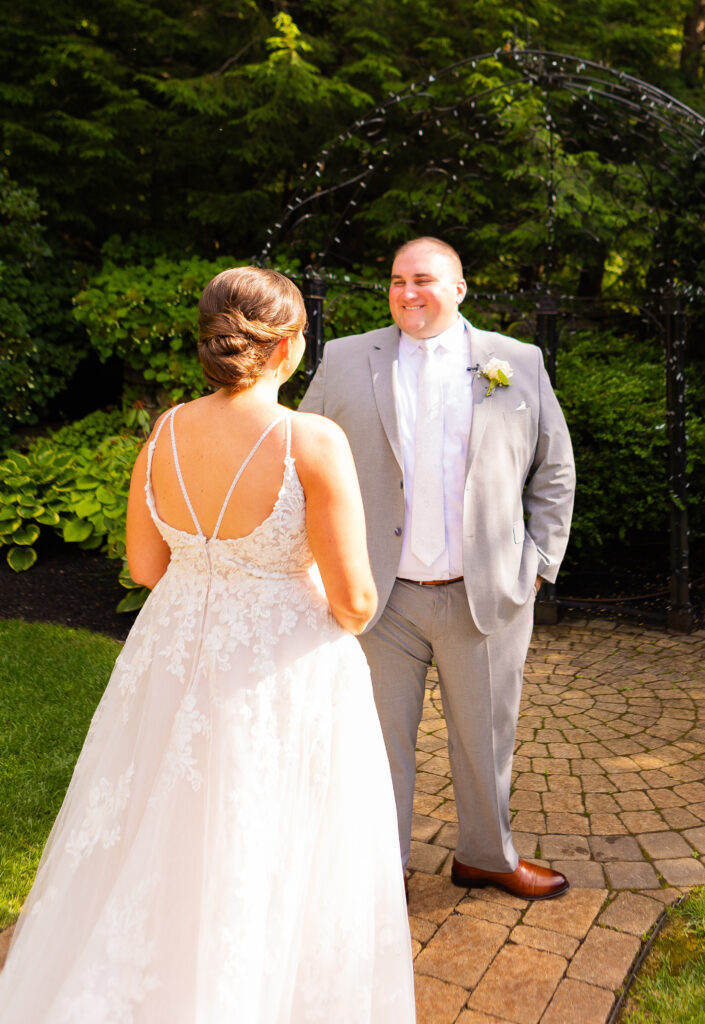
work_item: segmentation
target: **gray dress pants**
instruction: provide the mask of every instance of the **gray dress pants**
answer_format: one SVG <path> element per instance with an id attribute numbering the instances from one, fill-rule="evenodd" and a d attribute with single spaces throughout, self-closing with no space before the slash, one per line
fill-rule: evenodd
<path id="1" fill-rule="evenodd" d="M 376 703 L 390 763 L 397 807 L 402 860 L 405 869 L 409 859 L 416 764 L 415 759 L 416 736 L 422 713 L 427 668 L 435 658 L 448 734 L 449 754 L 459 821 L 459 841 L 455 857 L 464 864 L 492 871 L 514 871 L 519 860 L 511 838 L 509 807 L 512 757 L 525 661 L 533 624 L 533 598 L 499 631 L 486 636 L 478 631 L 471 617 L 463 582 L 426 588 L 405 580 L 397 580 L 379 622 L 359 639 L 370 667 Z"/>

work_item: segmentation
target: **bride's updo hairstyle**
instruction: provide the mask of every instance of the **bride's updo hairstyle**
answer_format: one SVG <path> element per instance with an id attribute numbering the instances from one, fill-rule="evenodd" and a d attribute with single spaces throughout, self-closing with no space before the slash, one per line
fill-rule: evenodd
<path id="1" fill-rule="evenodd" d="M 261 374 L 267 361 L 282 338 L 297 334 L 306 324 L 306 314 L 302 295 L 294 283 L 277 271 L 253 267 L 227 269 L 217 275 L 204 289 L 199 304 L 199 322 L 198 353 L 205 377 L 210 384 L 234 393 L 249 388 Z"/>

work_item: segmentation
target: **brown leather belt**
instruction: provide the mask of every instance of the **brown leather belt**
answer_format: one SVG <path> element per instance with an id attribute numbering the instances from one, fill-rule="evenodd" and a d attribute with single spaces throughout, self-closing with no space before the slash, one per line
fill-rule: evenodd
<path id="1" fill-rule="evenodd" d="M 463 580 L 463 576 L 455 577 L 456 578 L 430 581 L 411 580 L 403 578 L 399 578 L 402 582 L 406 582 L 421 586 L 441 586 L 459 582 Z"/>

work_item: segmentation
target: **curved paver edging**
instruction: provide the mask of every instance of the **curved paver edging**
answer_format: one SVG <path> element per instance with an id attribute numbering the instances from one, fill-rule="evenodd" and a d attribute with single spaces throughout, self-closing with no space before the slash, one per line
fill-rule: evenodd
<path id="1" fill-rule="evenodd" d="M 705 757 L 705 631 L 683 637 L 609 621 L 567 619 L 555 626 L 535 628 L 528 660 L 514 762 L 513 827 L 519 855 L 550 864 L 569 875 L 571 890 L 555 900 L 531 904 L 491 889 L 466 892 L 452 887 L 448 878 L 457 829 L 439 688 L 435 671 L 429 672 L 424 717 L 419 734 L 410 906 L 420 1024 L 607 1024 L 623 987 L 643 948 L 643 937 L 688 887 L 705 882 Z"/>
<path id="2" fill-rule="evenodd" d="M 623 987 L 616 1000 L 606 1024 L 615 1024 L 623 1005 L 629 994 L 632 986 L 642 965 L 646 959 L 668 916 L 668 908 L 664 908 L 651 933 L 648 938 L 643 944 L 638 957 L 632 965 Z M 671 907 L 677 907 L 686 898 L 683 894 Z"/>

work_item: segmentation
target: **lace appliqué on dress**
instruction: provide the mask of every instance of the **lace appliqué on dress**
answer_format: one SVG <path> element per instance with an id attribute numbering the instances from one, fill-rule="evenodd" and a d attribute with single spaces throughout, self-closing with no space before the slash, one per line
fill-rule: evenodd
<path id="1" fill-rule="evenodd" d="M 102 778 L 91 788 L 83 819 L 79 828 L 72 830 L 65 848 L 68 855 L 76 865 L 84 858 L 90 855 L 98 843 L 106 850 L 118 843 L 121 836 L 119 816 L 126 806 L 129 798 L 131 784 L 135 771 L 134 763 L 131 763 L 124 773 L 119 776 L 115 785 L 106 778 Z"/>
<path id="2" fill-rule="evenodd" d="M 66 993 L 59 1002 L 56 1024 L 72 1024 L 94 1022 L 102 1024 L 134 1024 L 134 1009 L 147 995 L 160 987 L 160 980 L 149 971 L 155 955 L 154 943 L 146 938 L 148 919 L 148 899 L 160 880 L 157 875 L 142 881 L 127 898 L 111 900 L 105 910 L 90 943 L 97 948 L 92 963 L 81 972 L 71 993 Z"/>

